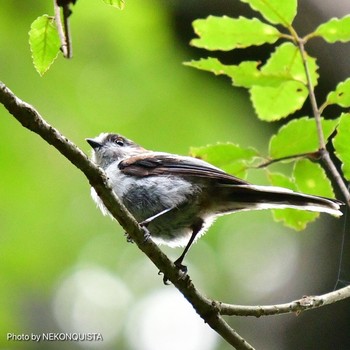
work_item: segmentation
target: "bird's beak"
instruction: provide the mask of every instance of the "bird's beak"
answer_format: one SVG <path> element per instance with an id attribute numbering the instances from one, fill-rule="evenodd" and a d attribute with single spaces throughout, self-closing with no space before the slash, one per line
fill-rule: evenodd
<path id="1" fill-rule="evenodd" d="M 90 138 L 86 138 L 86 140 L 93 149 L 97 149 L 102 147 L 102 145 L 99 141 L 98 143 L 95 139 Z"/>

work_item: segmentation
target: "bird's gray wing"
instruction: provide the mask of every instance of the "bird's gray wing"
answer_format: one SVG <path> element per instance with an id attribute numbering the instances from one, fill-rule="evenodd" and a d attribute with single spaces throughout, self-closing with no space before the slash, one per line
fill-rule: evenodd
<path id="1" fill-rule="evenodd" d="M 133 176 L 140 177 L 160 175 L 175 175 L 185 177 L 198 177 L 216 180 L 220 183 L 224 184 L 247 185 L 247 182 L 238 178 L 228 174 L 221 170 L 203 161 L 194 158 L 188 157 L 174 156 L 166 154 L 154 154 L 149 154 L 138 155 L 121 161 L 118 166 L 122 173 Z"/>

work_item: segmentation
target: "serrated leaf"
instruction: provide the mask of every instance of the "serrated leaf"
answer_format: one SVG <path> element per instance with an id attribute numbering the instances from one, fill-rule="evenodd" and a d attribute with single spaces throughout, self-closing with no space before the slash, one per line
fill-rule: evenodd
<path id="1" fill-rule="evenodd" d="M 47 15 L 42 16 L 37 18 L 32 24 L 29 33 L 29 42 L 34 66 L 40 75 L 43 75 L 49 68 L 56 58 L 59 52 L 60 48 L 60 41 L 55 23 L 54 18 Z"/>
<path id="2" fill-rule="evenodd" d="M 262 74 L 271 75 L 285 75 L 290 76 L 290 80 L 283 83 L 276 87 L 266 87 L 254 86 L 250 91 L 251 98 L 254 107 L 259 118 L 266 121 L 273 121 L 278 120 L 289 115 L 302 107 L 308 95 L 308 89 L 306 88 L 307 80 L 302 59 L 299 51 L 297 47 L 291 43 L 285 43 L 276 48 L 276 49 L 267 62 L 261 69 Z M 313 86 L 317 85 L 318 76 L 317 71 L 318 67 L 314 58 L 307 56 L 307 62 Z"/>
<path id="3" fill-rule="evenodd" d="M 266 121 L 277 121 L 300 109 L 303 105 L 308 95 L 308 90 L 302 83 L 290 81 L 275 87 L 266 87 L 254 86 L 250 91 L 251 101 L 259 119 Z"/>
<path id="4" fill-rule="evenodd" d="M 272 23 L 277 24 L 281 24 L 287 28 L 293 21 L 296 15 L 297 11 L 297 0 L 244 0 L 240 1 L 246 3 L 253 9 L 261 13 L 265 19 Z"/>
<path id="5" fill-rule="evenodd" d="M 308 194 L 322 196 L 330 198 L 334 198 L 334 194 L 333 189 L 331 183 L 324 170 L 318 163 L 314 163 L 306 159 L 302 159 L 295 162 L 293 172 L 293 177 L 296 185 L 299 191 Z"/>
<path id="6" fill-rule="evenodd" d="M 102 0 L 103 2 L 116 8 L 120 10 L 123 10 L 125 6 L 125 1 L 123 0 Z"/>
<path id="7" fill-rule="evenodd" d="M 333 91 L 328 94 L 326 102 L 328 105 L 333 104 L 337 104 L 342 107 L 350 107 L 350 77 L 343 82 L 339 83 L 336 88 L 335 91 Z"/>
<path id="8" fill-rule="evenodd" d="M 304 66 L 300 52 L 298 48 L 293 44 L 288 42 L 282 44 L 276 48 L 264 66 L 262 66 L 261 71 L 267 74 L 288 74 L 293 80 L 307 84 L 307 78 L 305 72 Z M 308 55 L 307 56 L 307 63 L 309 68 L 312 85 L 315 86 L 317 85 L 318 75 L 317 71 L 318 67 L 316 63 L 316 59 Z"/>
<path id="9" fill-rule="evenodd" d="M 319 147 L 318 135 L 315 120 L 307 117 L 302 117 L 302 118 L 293 120 L 279 129 L 277 133 L 270 139 L 269 148 L 269 155 L 271 159 L 277 159 L 294 155 L 316 152 Z M 337 120 L 324 120 L 322 117 L 322 126 L 325 139 L 328 139 L 335 129 L 339 121 Z"/>
<path id="10" fill-rule="evenodd" d="M 333 18 L 327 22 L 320 25 L 316 30 L 314 34 L 320 36 L 329 43 L 333 43 L 338 41 L 345 42 L 350 41 L 350 16 L 348 15 L 340 19 Z"/>
<path id="11" fill-rule="evenodd" d="M 282 222 L 286 226 L 294 229 L 299 231 L 304 229 L 309 222 L 313 221 L 317 218 L 319 214 L 317 213 L 299 210 L 293 209 L 276 209 L 272 210 L 273 216 L 275 221 Z M 297 192 L 297 188 L 294 182 L 289 178 L 282 174 L 278 173 L 269 173 L 269 178 L 272 185 L 280 187 L 288 188 Z"/>
<path id="12" fill-rule="evenodd" d="M 333 144 L 335 148 L 335 152 L 337 157 L 341 160 L 342 164 L 342 169 L 344 176 L 347 180 L 350 180 L 350 141 L 349 143 L 350 135 L 350 113 L 343 113 L 340 118 L 340 121 L 337 129 L 337 133 L 333 140 Z"/>
<path id="13" fill-rule="evenodd" d="M 245 178 L 247 166 L 254 158 L 258 156 L 258 152 L 253 148 L 242 148 L 236 144 L 228 143 L 220 143 L 218 144 L 205 146 L 203 147 L 192 147 L 190 150 L 190 155 L 197 158 L 202 159 L 224 170 L 229 173 L 237 176 L 241 178 Z"/>
<path id="14" fill-rule="evenodd" d="M 261 45 L 265 43 L 274 43 L 280 38 L 280 32 L 274 27 L 266 24 L 255 18 L 251 19 L 242 17 L 236 18 L 209 16 L 205 19 L 198 19 L 193 22 L 194 31 L 199 37 L 191 41 L 191 45 L 209 50 L 221 50 L 226 51 L 238 48 L 243 48 L 255 45 Z"/>
<path id="15" fill-rule="evenodd" d="M 253 86 L 278 86 L 282 83 L 291 80 L 291 76 L 285 73 L 277 74 L 266 74 L 261 72 L 258 67 L 260 63 L 255 61 L 245 61 L 237 65 L 223 65 L 218 59 L 209 57 L 205 59 L 201 59 L 197 61 L 185 62 L 184 64 L 195 68 L 211 72 L 217 75 L 226 75 L 230 77 L 234 86 L 249 88 Z"/>

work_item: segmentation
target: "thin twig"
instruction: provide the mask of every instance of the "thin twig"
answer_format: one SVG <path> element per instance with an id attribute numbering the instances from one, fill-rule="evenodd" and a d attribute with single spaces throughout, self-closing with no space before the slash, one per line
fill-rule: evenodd
<path id="1" fill-rule="evenodd" d="M 26 128 L 41 136 L 44 140 L 54 147 L 74 165 L 82 171 L 91 185 L 96 191 L 106 207 L 138 246 L 149 258 L 167 277 L 192 305 L 205 322 L 219 334 L 231 345 L 237 349 L 242 350 L 253 350 L 254 348 L 248 343 L 233 329 L 229 326 L 219 313 L 216 303 L 202 295 L 194 286 L 188 275 L 184 276 L 158 247 L 151 239 L 145 239 L 145 233 L 135 220 L 123 205 L 110 187 L 104 172 L 88 159 L 86 155 L 75 145 L 44 120 L 36 110 L 30 105 L 22 101 L 7 88 L 4 84 L 0 82 L 0 101 L 11 114 Z"/>
<path id="2" fill-rule="evenodd" d="M 61 45 L 61 50 L 64 57 L 67 57 L 67 45 L 66 38 L 62 24 L 61 17 L 61 11 L 60 7 L 57 3 L 57 0 L 53 0 L 54 6 L 55 20 L 58 33 Z"/>
<path id="3" fill-rule="evenodd" d="M 219 304 L 220 313 L 221 315 L 240 316 L 253 316 L 257 317 L 283 314 L 290 313 L 300 313 L 309 310 L 332 304 L 334 303 L 350 297 L 350 285 L 341 289 L 325 294 L 318 296 L 309 296 L 287 303 L 272 305 L 257 306 L 255 305 L 250 306 L 248 305 L 234 305 L 223 303 Z"/>
<path id="4" fill-rule="evenodd" d="M 61 17 L 61 9 L 58 3 L 58 0 L 53 0 L 54 4 L 55 21 L 61 45 L 62 54 L 66 58 L 72 58 L 72 45 L 70 37 L 70 33 L 69 20 L 68 18 L 70 14 L 69 4 L 62 4 L 63 12 L 63 22 Z"/>
<path id="5" fill-rule="evenodd" d="M 69 19 L 70 14 L 71 16 L 71 11 L 69 8 L 69 4 L 67 4 L 63 6 L 63 22 L 67 49 L 67 54 L 65 57 L 69 59 L 72 58 L 73 54 L 72 49 L 72 44 L 70 28 Z"/>
<path id="6" fill-rule="evenodd" d="M 321 159 L 329 171 L 342 193 L 348 205 L 350 205 L 350 194 L 346 185 L 341 175 L 336 167 L 333 162 L 326 148 L 326 145 L 322 127 L 321 116 L 320 111 L 318 107 L 312 83 L 310 71 L 307 62 L 307 54 L 305 50 L 304 43 L 304 39 L 298 38 L 297 42 L 303 63 L 307 81 L 307 85 L 309 92 L 309 96 L 314 118 L 316 123 L 318 137 L 319 143 L 319 150 L 321 155 Z"/>
<path id="7" fill-rule="evenodd" d="M 314 118 L 316 123 L 317 130 L 319 143 L 319 149 L 322 150 L 326 149 L 326 145 L 322 127 L 321 116 L 319 110 L 314 92 L 314 88 L 312 84 L 311 76 L 308 64 L 307 63 L 307 55 L 304 47 L 304 43 L 303 39 L 299 38 L 298 43 L 299 50 L 301 54 L 303 64 L 307 80 L 307 85 L 309 92 L 309 96 L 312 109 Z"/>
<path id="8" fill-rule="evenodd" d="M 319 150 L 315 152 L 301 153 L 302 154 L 291 155 L 278 158 L 270 159 L 265 162 L 262 163 L 255 167 L 258 168 L 258 169 L 267 167 L 275 163 L 290 160 L 294 160 L 298 158 L 307 158 L 315 160 L 320 158 Z"/>

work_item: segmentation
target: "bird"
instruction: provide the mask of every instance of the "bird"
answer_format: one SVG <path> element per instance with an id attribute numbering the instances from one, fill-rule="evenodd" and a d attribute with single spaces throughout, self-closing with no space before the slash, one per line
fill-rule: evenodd
<path id="1" fill-rule="evenodd" d="M 94 138 L 85 139 L 92 148 L 92 161 L 98 166 L 103 169 L 114 192 L 140 225 L 146 227 L 153 241 L 157 244 L 163 244 L 173 247 L 179 246 L 184 248 L 183 252 L 174 263 L 180 271 L 187 272 L 187 267 L 183 265 L 183 261 L 192 244 L 207 231 L 217 217 L 235 212 L 252 210 L 289 208 L 327 213 L 338 217 L 342 215 L 340 208 L 343 203 L 338 200 L 296 192 L 283 187 L 255 185 L 229 174 L 205 161 L 198 158 L 148 150 L 140 146 L 131 140 L 119 134 L 113 133 L 102 133 Z M 91 196 L 104 215 L 111 215 L 93 188 L 91 188 Z"/>

